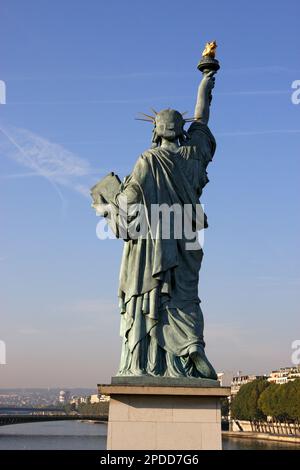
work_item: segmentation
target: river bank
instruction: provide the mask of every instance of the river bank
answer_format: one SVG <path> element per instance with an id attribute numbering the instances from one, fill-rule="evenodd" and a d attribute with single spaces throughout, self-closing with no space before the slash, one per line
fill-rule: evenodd
<path id="1" fill-rule="evenodd" d="M 290 436 L 280 435 L 265 433 L 245 431 L 223 431 L 221 436 L 228 437 L 243 439 L 266 440 L 271 441 L 283 442 L 295 444 L 300 444 L 300 436 Z"/>

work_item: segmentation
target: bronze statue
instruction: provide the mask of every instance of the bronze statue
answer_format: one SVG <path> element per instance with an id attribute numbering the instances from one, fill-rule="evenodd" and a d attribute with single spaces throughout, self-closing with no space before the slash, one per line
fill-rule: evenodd
<path id="1" fill-rule="evenodd" d="M 151 147 L 139 157 L 131 174 L 122 182 L 112 173 L 92 189 L 95 209 L 107 218 L 117 236 L 124 239 L 124 249 L 120 272 L 119 293 L 119 303 L 121 315 L 121 334 L 123 341 L 121 360 L 118 376 L 191 377 L 217 379 L 216 372 L 206 357 L 203 331 L 204 325 L 198 292 L 198 280 L 203 254 L 196 231 L 207 227 L 207 220 L 198 199 L 208 181 L 207 168 L 213 157 L 216 146 L 215 140 L 208 126 L 211 96 L 215 81 L 214 76 L 219 65 L 215 58 L 216 41 L 206 44 L 199 67 L 204 72 L 199 86 L 194 116 L 186 119 L 183 114 L 173 109 L 165 109 L 159 112 L 152 110 L 154 114 L 144 114 L 141 119 L 150 122 L 153 126 Z M 168 209 L 177 207 L 180 213 L 176 223 L 171 223 L 168 237 L 163 236 L 163 217 L 156 217 L 152 207 Z M 189 233 L 182 232 L 178 238 L 175 230 L 184 228 L 186 208 L 190 208 L 189 222 L 193 230 Z M 186 123 L 191 123 L 186 131 Z"/>

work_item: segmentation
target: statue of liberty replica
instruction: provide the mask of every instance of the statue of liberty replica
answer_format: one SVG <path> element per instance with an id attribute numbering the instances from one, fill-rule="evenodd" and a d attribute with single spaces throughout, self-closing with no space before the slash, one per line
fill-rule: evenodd
<path id="1" fill-rule="evenodd" d="M 174 109 L 166 109 L 143 115 L 143 120 L 148 121 L 153 125 L 151 148 L 140 155 L 131 173 L 122 183 L 114 173 L 108 175 L 92 188 L 93 206 L 98 214 L 106 218 L 117 237 L 124 239 L 124 250 L 121 264 L 118 296 L 121 316 L 120 333 L 123 341 L 120 365 L 117 376 L 127 377 L 146 376 L 181 378 L 185 377 L 217 379 L 216 372 L 205 355 L 204 323 L 198 295 L 199 272 L 203 254 L 198 238 L 198 231 L 207 227 L 207 220 L 199 200 L 204 187 L 208 183 L 207 166 L 212 159 L 216 148 L 215 140 L 208 126 L 210 107 L 216 72 L 220 67 L 215 57 L 216 41 L 206 44 L 198 68 L 202 73 L 202 79 L 199 86 L 194 116 L 189 118 Z M 168 214 L 168 224 L 163 224 Z M 189 129 L 184 128 L 189 122 Z"/>

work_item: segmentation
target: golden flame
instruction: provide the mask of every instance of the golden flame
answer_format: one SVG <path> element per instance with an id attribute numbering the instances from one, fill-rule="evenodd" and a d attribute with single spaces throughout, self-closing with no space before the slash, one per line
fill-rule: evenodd
<path id="1" fill-rule="evenodd" d="M 209 42 L 206 43 L 205 48 L 202 53 L 203 58 L 204 57 L 208 57 L 215 58 L 217 45 L 216 40 Z"/>

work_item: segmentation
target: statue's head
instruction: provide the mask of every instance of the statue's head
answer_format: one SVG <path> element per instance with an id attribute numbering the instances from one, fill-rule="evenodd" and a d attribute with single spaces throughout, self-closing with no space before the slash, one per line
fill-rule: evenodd
<path id="1" fill-rule="evenodd" d="M 139 120 L 146 121 L 154 124 L 153 130 L 152 145 L 154 147 L 160 146 L 163 138 L 172 142 L 175 141 L 179 141 L 179 145 L 183 145 L 186 140 L 187 136 L 184 126 L 186 122 L 191 122 L 195 120 L 195 118 L 184 118 L 183 115 L 187 113 L 181 113 L 173 109 L 168 108 L 158 112 L 152 109 L 154 115 L 150 115 L 142 113 L 143 118 L 136 118 Z"/>
<path id="2" fill-rule="evenodd" d="M 155 115 L 154 130 L 158 138 L 164 138 L 168 140 L 173 141 L 178 139 L 184 135 L 184 126 L 185 122 L 183 117 L 181 113 L 175 110 L 169 108 L 159 112 Z"/>

